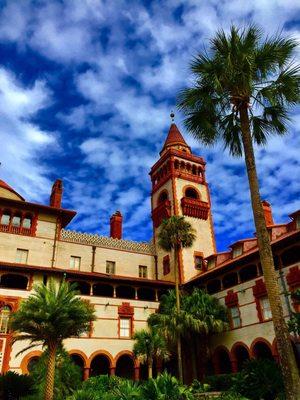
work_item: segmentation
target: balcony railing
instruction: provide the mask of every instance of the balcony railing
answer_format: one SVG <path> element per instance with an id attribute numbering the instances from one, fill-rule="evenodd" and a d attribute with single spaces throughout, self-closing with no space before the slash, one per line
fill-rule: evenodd
<path id="1" fill-rule="evenodd" d="M 198 199 L 194 199 L 186 197 L 181 198 L 181 204 L 183 215 L 184 215 L 205 220 L 207 220 L 209 211 L 209 204 Z"/>

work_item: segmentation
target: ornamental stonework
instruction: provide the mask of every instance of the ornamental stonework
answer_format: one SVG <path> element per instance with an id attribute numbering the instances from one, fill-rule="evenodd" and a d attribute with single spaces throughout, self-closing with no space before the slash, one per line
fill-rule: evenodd
<path id="1" fill-rule="evenodd" d="M 83 233 L 69 230 L 61 229 L 61 240 L 75 243 L 88 245 L 92 245 L 105 248 L 115 249 L 127 251 L 131 251 L 139 253 L 146 254 L 155 255 L 155 250 L 152 242 L 138 242 L 127 240 L 119 239 L 115 239 L 110 237 L 102 236 L 95 234 Z"/>

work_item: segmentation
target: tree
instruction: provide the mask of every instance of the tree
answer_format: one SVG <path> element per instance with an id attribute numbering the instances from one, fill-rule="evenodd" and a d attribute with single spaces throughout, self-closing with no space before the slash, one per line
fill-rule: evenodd
<path id="1" fill-rule="evenodd" d="M 206 145 L 214 145 L 218 140 L 222 140 L 233 156 L 244 156 L 249 183 L 252 206 L 261 262 L 272 313 L 273 321 L 288 399 L 300 398 L 300 381 L 280 298 L 279 286 L 275 271 L 269 235 L 266 225 L 260 195 L 255 160 L 254 145 L 266 145 L 268 135 L 275 134 L 284 135 L 287 130 L 287 124 L 289 120 L 288 109 L 300 100 L 300 66 L 293 64 L 293 55 L 297 44 L 295 40 L 278 36 L 263 39 L 261 31 L 253 25 L 242 30 L 232 26 L 228 35 L 221 29 L 211 41 L 209 50 L 197 55 L 190 66 L 195 78 L 194 86 L 183 90 L 179 96 L 179 107 L 186 115 L 185 123 L 188 130 Z"/>
<path id="2" fill-rule="evenodd" d="M 208 340 L 211 335 L 216 333 L 220 333 L 228 329 L 228 318 L 226 308 L 218 302 L 219 300 L 197 288 L 194 288 L 191 294 L 186 294 L 182 299 L 182 309 L 190 315 L 189 320 L 195 319 L 198 323 L 193 322 L 187 330 L 188 335 L 187 336 L 190 343 L 193 343 L 192 357 L 193 375 L 194 380 L 198 378 L 196 363 L 197 349 L 200 348 L 201 358 L 202 362 L 204 363 L 207 357 L 208 344 Z"/>
<path id="3" fill-rule="evenodd" d="M 135 356 L 139 358 L 141 362 L 147 363 L 148 369 L 148 378 L 152 378 L 153 374 L 152 375 L 153 360 L 166 360 L 169 358 L 169 354 L 166 343 L 165 339 L 157 330 L 150 327 L 148 330 L 141 330 L 135 333 L 133 337 L 135 341 L 133 349 Z"/>
<path id="4" fill-rule="evenodd" d="M 177 312 L 179 315 L 180 309 L 180 301 L 178 269 L 178 257 L 181 249 L 191 247 L 196 237 L 195 232 L 190 223 L 185 220 L 183 216 L 173 216 L 168 219 L 164 220 L 161 225 L 158 237 L 158 245 L 164 250 L 169 252 L 172 251 L 174 252 L 174 272 L 176 296 L 176 302 Z M 178 335 L 177 340 L 178 366 L 178 370 L 179 378 L 182 383 L 183 380 L 182 359 L 181 340 L 180 335 Z"/>
<path id="5" fill-rule="evenodd" d="M 23 349 L 19 354 L 37 345 L 41 345 L 47 350 L 48 354 L 47 373 L 46 371 L 44 400 L 53 400 L 53 393 L 55 369 L 56 352 L 62 347 L 64 339 L 74 336 L 79 336 L 84 333 L 89 331 L 91 322 L 95 319 L 94 309 L 91 304 L 79 298 L 75 289 L 63 280 L 60 284 L 56 284 L 52 279 L 47 286 L 43 285 L 35 286 L 34 293 L 27 299 L 22 302 L 19 309 L 12 317 L 11 326 L 14 332 L 14 342 L 22 340 L 29 341 L 30 345 Z"/>

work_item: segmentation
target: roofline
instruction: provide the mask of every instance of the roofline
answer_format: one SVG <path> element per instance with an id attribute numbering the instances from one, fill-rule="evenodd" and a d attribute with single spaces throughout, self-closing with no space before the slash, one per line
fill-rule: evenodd
<path id="1" fill-rule="evenodd" d="M 4 184 L 5 185 L 0 185 L 0 187 L 2 187 L 4 189 L 9 191 L 17 196 L 22 200 L 20 201 L 24 201 L 25 203 L 25 198 L 22 196 L 17 192 L 9 185 L 5 182 L 6 181 L 1 180 Z"/>

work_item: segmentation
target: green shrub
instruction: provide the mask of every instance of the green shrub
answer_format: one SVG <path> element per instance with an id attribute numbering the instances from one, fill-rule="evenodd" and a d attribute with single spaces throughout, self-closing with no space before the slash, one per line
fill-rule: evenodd
<path id="1" fill-rule="evenodd" d="M 23 396 L 34 394 L 34 382 L 31 376 L 25 375 L 21 375 L 11 371 L 10 371 L 5 374 L 0 376 L 0 399 L 19 400 Z"/>
<path id="2" fill-rule="evenodd" d="M 211 390 L 216 391 L 229 391 L 233 386 L 235 382 L 236 378 L 236 374 L 223 374 L 221 375 L 215 375 L 209 376 L 205 378 L 205 382 L 209 385 Z"/>
<path id="3" fill-rule="evenodd" d="M 249 361 L 244 364 L 244 368 L 237 376 L 233 388 L 234 391 L 252 400 L 258 400 L 262 399 L 267 400 L 273 400 L 284 392 L 284 388 L 282 375 L 280 367 L 272 360 L 265 359 L 263 360 L 253 360 Z"/>
<path id="4" fill-rule="evenodd" d="M 250 400 L 245 397 L 239 394 L 232 392 L 225 392 L 227 393 L 223 393 L 216 399 L 214 400 Z"/>
<path id="5" fill-rule="evenodd" d="M 98 394 L 104 394 L 115 388 L 119 386 L 123 380 L 122 378 L 116 376 L 100 375 L 98 376 L 92 377 L 87 380 L 83 383 L 82 388 L 83 390 L 88 391 L 90 390 Z"/>
<path id="6" fill-rule="evenodd" d="M 192 383 L 191 387 L 193 394 L 195 394 L 207 392 L 211 390 L 211 386 L 207 383 L 202 383 L 199 381 L 195 379 Z"/>

